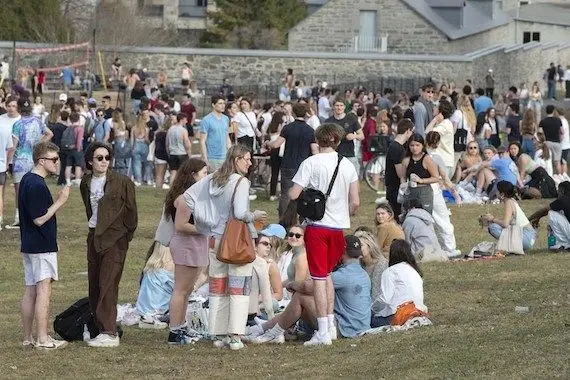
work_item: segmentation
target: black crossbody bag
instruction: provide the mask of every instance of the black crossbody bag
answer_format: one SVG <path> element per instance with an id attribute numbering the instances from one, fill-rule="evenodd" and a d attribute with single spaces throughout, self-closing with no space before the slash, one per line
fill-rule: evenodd
<path id="1" fill-rule="evenodd" d="M 297 213 L 302 217 L 314 221 L 319 221 L 324 217 L 326 206 L 326 202 L 331 192 L 338 173 L 340 163 L 343 157 L 340 153 L 338 156 L 338 161 L 333 175 L 326 194 L 317 189 L 308 188 L 302 191 L 297 202 Z"/>

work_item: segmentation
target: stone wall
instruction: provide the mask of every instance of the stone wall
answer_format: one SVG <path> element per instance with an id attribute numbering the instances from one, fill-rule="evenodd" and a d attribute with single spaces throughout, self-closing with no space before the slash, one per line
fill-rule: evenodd
<path id="1" fill-rule="evenodd" d="M 515 38 L 517 43 L 523 43 L 523 32 L 540 32 L 540 42 L 548 42 L 565 41 L 569 41 L 570 37 L 570 28 L 563 26 L 546 24 L 542 24 L 524 21 L 516 21 L 516 34 Z"/>

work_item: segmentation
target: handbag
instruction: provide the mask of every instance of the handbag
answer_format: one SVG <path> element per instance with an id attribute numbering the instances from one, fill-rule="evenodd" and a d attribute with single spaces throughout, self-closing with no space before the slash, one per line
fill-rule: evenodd
<path id="1" fill-rule="evenodd" d="M 509 225 L 508 227 L 503 229 L 497 243 L 496 250 L 497 251 L 515 254 L 520 255 L 524 255 L 522 240 L 522 227 L 517 225 Z"/>
<path id="2" fill-rule="evenodd" d="M 331 192 L 338 173 L 340 163 L 343 157 L 342 155 L 338 154 L 338 161 L 333 175 L 326 194 L 317 189 L 309 188 L 302 191 L 297 202 L 297 213 L 302 217 L 314 221 L 320 221 L 324 216 L 326 208 L 326 202 Z"/>
<path id="3" fill-rule="evenodd" d="M 238 265 L 242 265 L 252 263 L 255 259 L 255 252 L 253 240 L 246 222 L 239 220 L 234 217 L 234 200 L 237 188 L 240 182 L 245 177 L 241 177 L 237 182 L 232 195 L 231 201 L 229 218 L 226 224 L 225 230 L 220 242 L 218 251 L 216 255 L 217 260 L 224 263 Z"/>

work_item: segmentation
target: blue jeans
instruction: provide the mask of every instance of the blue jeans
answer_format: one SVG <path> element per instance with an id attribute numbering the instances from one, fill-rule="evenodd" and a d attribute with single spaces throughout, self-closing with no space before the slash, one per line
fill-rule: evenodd
<path id="1" fill-rule="evenodd" d="M 535 241 L 536 237 L 536 231 L 531 227 L 526 227 L 522 229 L 523 245 L 523 250 L 526 251 L 532 247 Z M 503 227 L 496 223 L 491 223 L 488 227 L 489 232 L 495 239 L 499 239 L 500 236 L 503 230 Z"/>
<path id="2" fill-rule="evenodd" d="M 522 152 L 527 154 L 533 158 L 534 158 L 535 153 L 535 149 L 532 138 L 527 138 L 523 137 L 522 140 L 521 149 L 522 147 Z"/>
<path id="3" fill-rule="evenodd" d="M 138 114 L 140 110 L 141 100 L 139 99 L 132 99 L 133 112 L 136 116 Z"/>
<path id="4" fill-rule="evenodd" d="M 132 158 L 132 167 L 134 178 L 136 182 L 141 182 L 143 178 L 142 175 L 144 169 L 145 178 L 148 178 L 148 172 L 150 168 L 146 159 L 148 155 L 149 151 L 149 146 L 144 142 L 140 141 L 136 141 L 134 147 Z"/>
<path id="5" fill-rule="evenodd" d="M 548 98 L 553 99 L 555 98 L 556 94 L 556 81 L 554 80 L 548 80 Z"/>

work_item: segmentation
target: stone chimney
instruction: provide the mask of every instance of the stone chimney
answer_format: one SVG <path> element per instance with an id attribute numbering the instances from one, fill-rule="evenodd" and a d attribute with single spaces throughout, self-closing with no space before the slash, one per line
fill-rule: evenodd
<path id="1" fill-rule="evenodd" d="M 467 1 L 485 15 L 491 18 L 495 18 L 495 6 L 499 5 L 497 4 L 495 0 L 467 0 Z"/>

